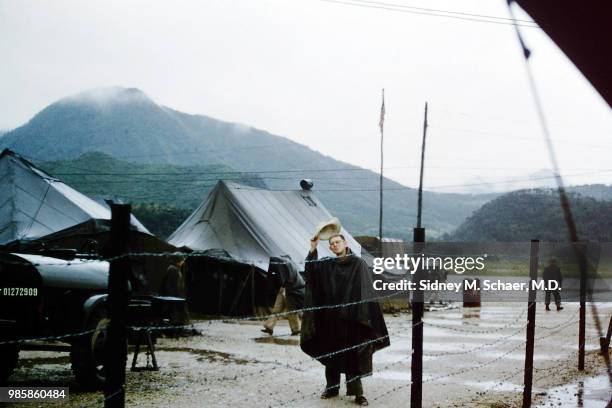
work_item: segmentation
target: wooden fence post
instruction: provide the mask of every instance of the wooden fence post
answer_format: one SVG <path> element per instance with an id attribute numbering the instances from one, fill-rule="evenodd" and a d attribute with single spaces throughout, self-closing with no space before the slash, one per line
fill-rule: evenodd
<path id="1" fill-rule="evenodd" d="M 104 391 L 106 408 L 123 408 L 125 404 L 125 373 L 127 361 L 127 321 L 126 317 L 129 298 L 128 276 L 130 264 L 128 259 L 125 255 L 129 253 L 131 205 L 121 204 L 111 204 L 111 251 L 110 256 L 115 259 L 110 261 L 108 292 L 108 309 L 110 320 L 105 348 L 105 360 L 104 365 L 106 376 Z"/>
<path id="2" fill-rule="evenodd" d="M 536 298 L 537 290 L 533 287 L 533 283 L 537 282 L 538 266 L 539 240 L 531 240 L 530 267 L 530 276 L 528 302 L 528 310 L 527 317 L 528 321 L 526 335 L 526 348 L 525 361 L 524 382 L 523 401 L 522 408 L 531 408 L 531 402 L 533 375 L 533 362 L 534 348 L 535 330 L 536 308 Z"/>

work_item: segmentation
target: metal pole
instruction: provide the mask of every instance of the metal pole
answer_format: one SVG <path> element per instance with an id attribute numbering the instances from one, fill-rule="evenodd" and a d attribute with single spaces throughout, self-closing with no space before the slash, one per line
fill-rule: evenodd
<path id="1" fill-rule="evenodd" d="M 383 156 L 384 126 L 384 116 L 385 112 L 384 95 L 384 87 L 382 93 L 382 101 L 380 122 L 379 122 L 381 138 L 380 145 L 380 167 L 379 198 L 379 241 L 378 246 L 379 252 L 379 256 L 382 256 L 382 250 L 383 228 L 383 167 L 383 162 L 384 154 Z"/>
<path id="2" fill-rule="evenodd" d="M 412 342 L 411 389 L 411 408 L 422 408 L 422 381 L 423 359 L 423 326 L 422 321 L 424 306 L 424 294 L 420 287 L 420 283 L 423 277 L 423 271 L 420 267 L 415 273 L 413 281 L 417 287 L 413 290 L 412 311 Z M 425 240 L 425 229 L 421 227 L 422 201 L 422 196 L 424 165 L 426 133 L 428 124 L 427 121 L 427 115 L 428 107 L 426 101 L 425 106 L 421 159 L 420 178 L 418 194 L 417 221 L 417 226 L 413 231 L 413 237 L 415 254 L 422 251 Z"/>
<path id="3" fill-rule="evenodd" d="M 255 269 L 254 265 L 251 265 L 250 270 L 251 290 L 251 298 L 252 314 L 256 314 L 255 290 Z"/>
<path id="4" fill-rule="evenodd" d="M 585 342 L 586 298 L 586 248 L 584 244 L 577 242 L 573 242 L 576 246 L 580 271 L 580 298 L 579 321 L 579 342 L 578 365 L 578 371 L 584 371 L 585 359 Z"/>
<path id="5" fill-rule="evenodd" d="M 110 320 L 105 348 L 106 352 L 104 363 L 106 378 L 104 389 L 106 408 L 125 407 L 125 373 L 127 361 L 127 322 L 126 318 L 129 295 L 128 278 L 129 262 L 126 256 L 110 261 L 108 292 L 108 309 Z M 130 230 L 130 218 L 131 206 L 123 204 L 111 204 L 111 257 L 119 257 L 129 252 Z"/>
<path id="6" fill-rule="evenodd" d="M 420 179 L 418 193 L 417 223 L 417 228 L 421 228 L 422 206 L 422 193 L 423 183 L 424 165 L 425 153 L 426 139 L 426 135 L 428 124 L 428 105 L 426 101 L 425 103 L 424 119 L 423 132 L 422 147 L 421 156 Z"/>
<path id="7" fill-rule="evenodd" d="M 531 402 L 533 375 L 533 364 L 534 346 L 535 330 L 536 308 L 536 290 L 533 286 L 533 283 L 537 282 L 539 244 L 539 240 L 531 240 L 530 269 L 530 283 L 528 299 L 528 322 L 526 336 L 526 349 L 525 360 L 524 383 L 523 401 L 522 408 L 531 408 Z"/>
<path id="8" fill-rule="evenodd" d="M 423 291 L 419 288 L 422 277 L 423 271 L 421 268 L 415 272 L 413 281 L 417 285 L 413 291 L 412 308 L 412 353 L 411 376 L 411 408 L 422 408 L 422 381 L 423 359 L 423 326 L 422 322 L 424 303 L 424 296 Z M 422 251 L 425 240 L 425 228 L 413 228 L 415 253 Z"/>
<path id="9" fill-rule="evenodd" d="M 600 337 L 600 342 L 601 350 L 602 354 L 607 355 L 609 348 L 612 336 L 612 317 L 611 315 L 608 327 L 606 336 L 604 337 Z"/>

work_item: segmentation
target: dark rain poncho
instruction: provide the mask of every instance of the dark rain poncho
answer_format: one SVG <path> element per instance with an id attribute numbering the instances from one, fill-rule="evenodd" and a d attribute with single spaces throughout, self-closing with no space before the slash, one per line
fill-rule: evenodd
<path id="1" fill-rule="evenodd" d="M 372 353 L 390 345 L 388 333 L 378 301 L 366 301 L 377 297 L 372 285 L 371 273 L 363 260 L 352 253 L 346 257 L 326 258 L 316 262 L 307 262 L 318 259 L 317 251 L 308 255 L 306 265 L 306 277 L 305 308 L 360 302 L 349 306 L 341 306 L 304 312 L 301 333 L 301 347 L 304 352 L 317 359 L 323 364 L 343 373 L 369 375 L 372 371 Z M 385 337 L 378 341 L 327 357 L 319 358 L 321 356 L 358 345 L 380 337 Z"/>

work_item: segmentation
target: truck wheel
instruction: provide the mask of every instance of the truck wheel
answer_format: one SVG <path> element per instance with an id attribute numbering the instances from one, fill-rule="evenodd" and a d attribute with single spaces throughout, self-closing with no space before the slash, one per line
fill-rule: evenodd
<path id="1" fill-rule="evenodd" d="M 106 376 L 103 368 L 105 347 L 107 338 L 107 330 L 110 320 L 107 316 L 106 310 L 99 308 L 90 315 L 85 330 L 93 330 L 93 332 L 79 337 L 72 344 L 70 355 L 72 370 L 78 383 L 85 388 L 95 390 L 99 389 L 103 386 Z"/>
<path id="2" fill-rule="evenodd" d="M 0 383 L 5 383 L 12 374 L 14 370 L 17 366 L 18 360 L 19 350 L 17 347 L 9 346 L 0 346 Z"/>

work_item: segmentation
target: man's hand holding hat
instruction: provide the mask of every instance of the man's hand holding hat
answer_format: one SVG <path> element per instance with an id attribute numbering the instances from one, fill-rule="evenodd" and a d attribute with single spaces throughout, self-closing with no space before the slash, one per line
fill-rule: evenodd
<path id="1" fill-rule="evenodd" d="M 319 241 L 319 236 L 317 235 L 312 238 L 311 237 L 310 243 L 311 247 L 310 248 L 310 253 L 313 253 L 317 248 Z"/>

